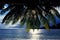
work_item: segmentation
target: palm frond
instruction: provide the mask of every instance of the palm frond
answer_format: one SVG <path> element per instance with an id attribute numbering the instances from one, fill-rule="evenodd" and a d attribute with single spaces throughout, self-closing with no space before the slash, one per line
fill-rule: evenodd
<path id="1" fill-rule="evenodd" d="M 12 24 L 14 24 L 18 21 L 20 17 L 19 16 L 18 17 L 16 13 L 12 18 L 14 18 L 12 20 Z"/>
<path id="2" fill-rule="evenodd" d="M 40 27 L 40 21 L 38 17 L 37 16 L 34 22 L 34 25 L 37 27 L 34 29 L 39 29 Z"/>
<path id="3" fill-rule="evenodd" d="M 9 20 L 9 19 L 13 14 L 14 16 L 13 12 L 14 14 L 14 10 L 10 10 L 12 11 L 10 12 L 6 15 L 2 21 L 3 24 L 5 21 L 5 20 Z"/>
<path id="4" fill-rule="evenodd" d="M 38 11 L 39 11 L 39 15 L 40 15 L 40 22 L 41 22 L 41 24 L 43 24 L 46 29 L 49 30 L 49 21 L 42 15 L 42 11 L 45 11 L 44 9 L 39 6 L 38 6 L 39 10 Z M 43 10 L 41 11 L 41 10 Z"/>
<path id="5" fill-rule="evenodd" d="M 46 29 L 49 30 L 49 22 L 45 17 L 41 16 L 40 17 L 41 24 L 43 24 Z"/>
<path id="6" fill-rule="evenodd" d="M 7 18 L 9 19 L 6 19 L 4 23 L 8 24 L 12 21 L 13 17 L 12 15 L 11 17 Z"/>
<path id="7" fill-rule="evenodd" d="M 30 18 L 28 18 L 26 25 L 27 25 L 26 29 L 27 33 L 33 26 Z"/>
<path id="8" fill-rule="evenodd" d="M 25 15 L 21 20 L 20 24 L 21 26 L 25 24 L 26 20 L 26 19 Z"/>
<path id="9" fill-rule="evenodd" d="M 53 7 L 49 7 L 47 8 L 46 6 L 45 13 L 47 14 L 45 14 L 47 18 L 48 21 L 52 21 L 53 25 L 57 26 L 56 25 L 56 22 L 55 17 L 49 10 Z"/>
<path id="10" fill-rule="evenodd" d="M 50 11 L 53 15 L 58 17 L 59 18 L 60 18 L 60 14 L 59 13 L 56 9 L 52 7 Z"/>
<path id="11" fill-rule="evenodd" d="M 48 14 L 47 15 L 47 19 L 50 21 L 52 21 L 53 25 L 57 26 L 56 25 L 56 21 L 54 16 L 50 13 Z"/>

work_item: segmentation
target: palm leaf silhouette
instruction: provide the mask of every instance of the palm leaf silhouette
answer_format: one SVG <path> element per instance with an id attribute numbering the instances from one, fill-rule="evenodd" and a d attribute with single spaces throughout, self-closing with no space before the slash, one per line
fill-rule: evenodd
<path id="1" fill-rule="evenodd" d="M 19 2 L 17 3 L 19 4 L 15 3 L 11 3 L 11 5 L 9 1 L 4 1 L 7 2 L 10 6 L 5 9 L 3 9 L 3 5 L 0 5 L 2 10 L 0 13 L 0 14 L 4 14 L 7 10 L 10 10 L 10 12 L 6 15 L 2 21 L 3 24 L 5 22 L 7 25 L 11 20 L 13 25 L 14 24 L 20 19 L 21 21 L 20 20 L 20 25 L 24 25 L 26 22 L 26 27 L 27 25 L 26 30 L 27 31 L 29 31 L 29 29 L 39 29 L 41 24 L 43 24 L 43 25 L 47 30 L 51 29 L 49 28 L 49 24 L 50 20 L 53 24 L 54 25 L 56 25 L 55 17 L 56 15 L 59 19 L 60 18 L 60 14 L 59 13 L 54 7 L 59 6 L 60 3 L 59 0 L 55 1 L 57 0 L 51 1 L 53 0 L 28 0 L 26 1 L 24 0 Z M 16 0 L 14 1 L 16 2 Z M 13 2 L 13 1 L 12 0 L 12 2 Z M 57 5 L 57 3 L 58 3 L 58 4 Z"/>
<path id="2" fill-rule="evenodd" d="M 50 14 L 54 14 L 53 15 L 58 17 L 59 18 L 60 18 L 60 14 L 59 13 L 56 9 L 52 7 L 51 10 L 52 13 Z"/>
<path id="3" fill-rule="evenodd" d="M 24 25 L 26 21 L 26 17 L 24 16 L 21 20 L 20 24 L 21 22 L 21 25 Z"/>
<path id="4" fill-rule="evenodd" d="M 41 16 L 40 19 L 42 20 L 40 20 L 46 29 L 49 30 L 49 23 L 47 19 L 45 17 Z"/>
<path id="5" fill-rule="evenodd" d="M 53 24 L 56 25 L 56 21 L 54 16 L 51 14 L 49 14 L 48 13 L 47 18 L 50 22 L 51 20 Z"/>

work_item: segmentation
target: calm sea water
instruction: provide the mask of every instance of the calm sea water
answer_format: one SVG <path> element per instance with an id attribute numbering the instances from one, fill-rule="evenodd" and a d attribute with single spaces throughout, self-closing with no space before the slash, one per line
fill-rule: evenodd
<path id="1" fill-rule="evenodd" d="M 32 28 L 29 32 L 27 32 L 23 29 L 0 29 L 0 40 L 4 40 L 7 39 L 8 40 L 10 37 L 10 40 L 25 39 L 60 39 L 60 29 L 50 29 L 50 31 L 48 31 L 44 29 L 38 29 L 40 30 L 35 29 L 33 32 Z M 16 39 L 13 39 L 14 38 Z"/>

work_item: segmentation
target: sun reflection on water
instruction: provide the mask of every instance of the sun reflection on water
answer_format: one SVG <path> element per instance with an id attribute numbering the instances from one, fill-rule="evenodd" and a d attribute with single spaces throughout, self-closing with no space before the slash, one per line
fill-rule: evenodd
<path id="1" fill-rule="evenodd" d="M 36 40 L 40 38 L 40 35 L 37 33 L 41 33 L 43 31 L 36 29 L 33 30 L 32 28 L 29 32 L 31 34 L 31 38 L 29 39 L 33 40 L 32 39 Z"/>

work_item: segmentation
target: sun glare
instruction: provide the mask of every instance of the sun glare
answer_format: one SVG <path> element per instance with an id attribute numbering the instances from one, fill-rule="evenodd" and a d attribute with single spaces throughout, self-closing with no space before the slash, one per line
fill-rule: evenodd
<path id="1" fill-rule="evenodd" d="M 33 35 L 37 34 L 41 32 L 41 30 L 36 29 L 32 30 L 34 29 L 30 29 L 29 33 L 33 34 Z"/>

